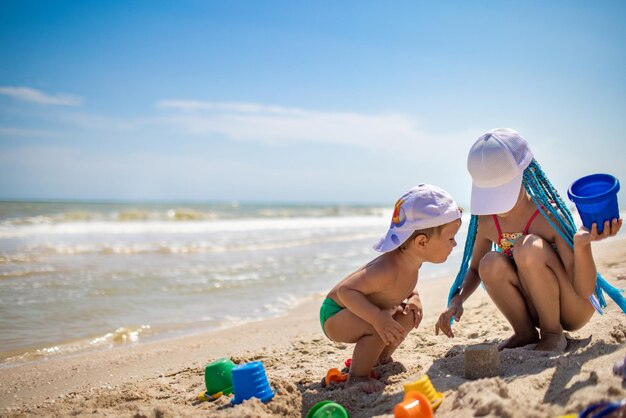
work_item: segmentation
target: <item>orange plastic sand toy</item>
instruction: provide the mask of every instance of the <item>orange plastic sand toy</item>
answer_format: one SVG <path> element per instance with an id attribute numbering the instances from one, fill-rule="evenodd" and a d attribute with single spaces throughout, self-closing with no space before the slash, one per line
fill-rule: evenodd
<path id="1" fill-rule="evenodd" d="M 342 373 L 339 369 L 335 368 L 331 368 L 327 373 L 325 379 L 326 386 L 328 386 L 332 383 L 337 383 L 346 381 L 348 377 L 348 373 Z"/>
<path id="2" fill-rule="evenodd" d="M 433 410 L 430 402 L 422 393 L 415 391 L 410 391 L 405 394 L 404 401 L 397 404 L 394 408 L 394 418 L 433 418 Z"/>

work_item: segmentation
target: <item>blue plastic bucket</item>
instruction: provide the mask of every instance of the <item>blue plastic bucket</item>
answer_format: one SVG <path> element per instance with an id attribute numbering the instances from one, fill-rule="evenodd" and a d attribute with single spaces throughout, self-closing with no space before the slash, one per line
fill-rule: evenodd
<path id="1" fill-rule="evenodd" d="M 593 174 L 581 178 L 575 181 L 568 190 L 568 197 L 575 205 L 585 227 L 591 230 L 593 222 L 597 224 L 597 229 L 599 233 L 603 232 L 605 221 L 619 218 L 619 210 L 617 198 L 617 193 L 621 187 L 618 179 L 608 174 Z"/>
<path id="2" fill-rule="evenodd" d="M 263 364 L 259 360 L 242 365 L 236 367 L 232 369 L 232 380 L 234 392 L 234 397 L 231 402 L 233 404 L 238 404 L 253 397 L 260 399 L 264 403 L 268 402 L 275 396 L 275 390 L 271 389 Z"/>

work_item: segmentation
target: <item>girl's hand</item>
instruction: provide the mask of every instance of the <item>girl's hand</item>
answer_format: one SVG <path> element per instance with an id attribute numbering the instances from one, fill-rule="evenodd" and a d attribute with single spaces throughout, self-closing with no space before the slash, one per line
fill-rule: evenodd
<path id="1" fill-rule="evenodd" d="M 602 233 L 598 233 L 596 223 L 593 224 L 591 230 L 588 229 L 582 226 L 580 228 L 574 236 L 574 240 L 575 244 L 589 244 L 593 241 L 598 241 L 610 237 L 615 236 L 621 228 L 622 224 L 622 219 L 620 218 L 618 219 L 613 219 L 610 223 L 607 219 L 604 224 L 604 228 Z"/>
<path id="2" fill-rule="evenodd" d="M 464 309 L 463 308 L 461 299 L 459 295 L 455 295 L 451 300 L 449 306 L 445 311 L 441 313 L 437 322 L 435 326 L 436 335 L 439 335 L 439 331 L 450 338 L 455 337 L 452 331 L 450 322 L 452 317 L 458 322 L 463 314 Z"/>
<path id="3" fill-rule="evenodd" d="M 396 311 L 395 307 L 390 309 L 382 310 L 372 325 L 382 340 L 385 345 L 394 344 L 392 345 L 399 344 L 402 340 L 404 336 L 404 329 L 398 322 L 394 320 L 393 315 Z"/>
<path id="4" fill-rule="evenodd" d="M 423 317 L 423 310 L 419 296 L 415 294 L 409 298 L 402 312 L 405 316 L 406 315 L 412 312 L 414 320 L 414 328 L 418 328 L 419 324 L 420 324 Z"/>

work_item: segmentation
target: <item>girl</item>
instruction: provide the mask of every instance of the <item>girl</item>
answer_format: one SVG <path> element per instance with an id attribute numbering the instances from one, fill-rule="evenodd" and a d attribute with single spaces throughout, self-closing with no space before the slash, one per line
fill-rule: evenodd
<path id="1" fill-rule="evenodd" d="M 499 349 L 518 347 L 537 342 L 535 350 L 550 351 L 563 351 L 567 344 L 562 330 L 575 330 L 584 326 L 592 316 L 594 308 L 600 312 L 605 303 L 602 290 L 606 291 L 626 311 L 626 300 L 597 273 L 591 249 L 591 242 L 616 235 L 622 224 L 622 218 L 606 221 L 603 232 L 599 234 L 595 223 L 590 231 L 582 227 L 576 231 L 571 213 L 534 159 L 525 139 L 512 129 L 495 129 L 480 136 L 471 149 L 468 158 L 468 169 L 473 181 L 471 200 L 471 219 L 461 269 L 450 292 L 448 309 L 441 314 L 436 325 L 436 334 L 440 330 L 449 337 L 454 337 L 450 326 L 453 319 L 459 320 L 463 312 L 463 303 L 474 292 L 481 280 L 490 297 L 512 326 L 514 334 L 499 345 Z M 498 248 L 492 252 L 492 243 Z"/>

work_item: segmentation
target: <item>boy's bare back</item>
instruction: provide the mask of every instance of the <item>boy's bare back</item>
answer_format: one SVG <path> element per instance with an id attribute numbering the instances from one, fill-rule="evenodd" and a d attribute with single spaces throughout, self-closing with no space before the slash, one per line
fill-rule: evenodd
<path id="1" fill-rule="evenodd" d="M 411 295 L 417 283 L 419 266 L 412 268 L 402 267 L 397 252 L 383 254 L 349 275 L 335 286 L 329 293 L 327 297 L 339 301 L 337 293 L 341 287 L 348 286 L 365 294 L 370 302 L 381 309 L 390 309 L 398 306 Z"/>

